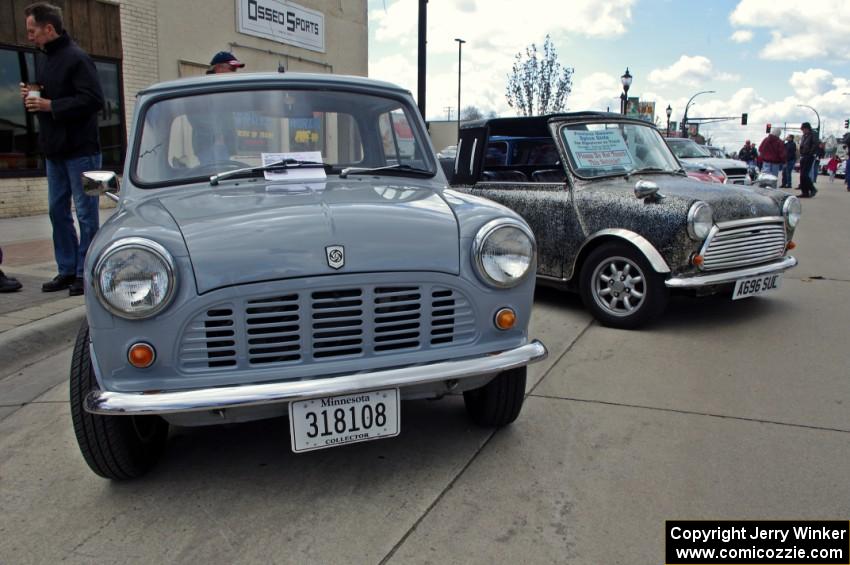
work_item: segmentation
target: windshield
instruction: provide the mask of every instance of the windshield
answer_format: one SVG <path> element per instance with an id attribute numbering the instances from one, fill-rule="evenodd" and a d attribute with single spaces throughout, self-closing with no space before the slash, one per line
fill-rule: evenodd
<path id="1" fill-rule="evenodd" d="M 167 99 L 153 103 L 145 111 L 140 142 L 133 165 L 134 178 L 139 184 L 161 186 L 184 182 L 188 179 L 205 178 L 231 170 L 259 166 L 274 160 L 287 158 L 321 162 L 328 174 L 338 174 L 345 167 L 383 167 L 401 165 L 395 174 L 411 168 L 435 172 L 434 160 L 414 109 L 401 100 L 351 92 L 308 90 L 252 90 L 235 92 L 221 92 Z"/>
<path id="2" fill-rule="evenodd" d="M 607 175 L 629 173 L 641 170 L 672 173 L 680 170 L 680 166 L 655 128 L 638 124 L 610 122 L 573 124 L 563 127 L 560 132 L 565 144 L 570 165 L 578 176 L 587 178 Z"/>
<path id="3" fill-rule="evenodd" d="M 698 158 L 711 157 L 711 153 L 706 149 L 695 142 L 691 140 L 668 140 L 669 145 L 676 156 L 680 158 Z"/>

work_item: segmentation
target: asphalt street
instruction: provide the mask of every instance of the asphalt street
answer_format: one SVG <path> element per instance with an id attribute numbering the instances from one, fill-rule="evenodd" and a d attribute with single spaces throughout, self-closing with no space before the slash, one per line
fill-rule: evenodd
<path id="1" fill-rule="evenodd" d="M 69 348 L 0 378 L 0 563 L 372 563 L 532 563 L 621 564 L 663 563 L 665 519 L 847 519 L 850 514 L 850 413 L 848 326 L 850 305 L 850 196 L 841 182 L 822 178 L 817 198 L 803 201 L 803 218 L 795 238 L 800 266 L 786 274 L 778 293 L 732 302 L 727 297 L 675 298 L 663 319 L 641 331 L 616 331 L 595 324 L 576 296 L 539 290 L 530 334 L 548 344 L 550 358 L 530 368 L 527 401 L 517 422 L 497 432 L 474 427 L 466 418 L 461 397 L 403 403 L 401 433 L 397 438 L 296 455 L 290 451 L 286 419 L 220 427 L 173 429 L 163 461 L 148 477 L 116 484 L 93 475 L 85 465 L 74 440 L 67 399 Z"/>

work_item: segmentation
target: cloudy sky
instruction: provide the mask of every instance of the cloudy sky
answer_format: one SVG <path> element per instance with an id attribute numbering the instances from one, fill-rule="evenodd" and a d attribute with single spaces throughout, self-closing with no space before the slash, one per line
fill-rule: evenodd
<path id="1" fill-rule="evenodd" d="M 811 105 L 819 112 L 824 134 L 844 134 L 843 122 L 850 114 L 850 81 L 850 0 L 590 0 L 430 0 L 428 6 L 427 119 L 446 119 L 446 106 L 457 106 L 457 37 L 467 40 L 463 47 L 462 107 L 470 105 L 505 116 L 516 115 L 505 100 L 505 86 L 515 55 L 533 42 L 540 48 L 547 33 L 551 36 L 562 64 L 575 68 L 569 111 L 619 109 L 620 77 L 628 65 L 634 80 L 629 95 L 655 101 L 657 114 L 666 125 L 664 110 L 668 104 L 673 108 L 672 120 L 679 120 L 688 99 L 696 92 L 713 89 L 716 93 L 699 95 L 689 111 L 689 116 L 736 116 L 748 112 L 750 127 L 741 127 L 738 120 L 703 127 L 703 133 L 712 136 L 713 143 L 735 149 L 747 138 L 761 140 L 766 123 L 796 125 L 803 121 L 817 122 L 814 112 L 797 104 Z M 418 0 L 369 0 L 369 76 L 400 84 L 416 94 Z"/>

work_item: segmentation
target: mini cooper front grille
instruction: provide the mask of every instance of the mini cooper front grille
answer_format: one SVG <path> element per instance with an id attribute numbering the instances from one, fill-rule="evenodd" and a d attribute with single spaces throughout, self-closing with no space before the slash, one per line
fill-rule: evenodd
<path id="1" fill-rule="evenodd" d="M 743 223 L 733 222 L 726 226 L 720 225 L 718 230 L 711 235 L 706 243 L 702 254 L 704 258 L 703 270 L 714 270 L 738 268 L 770 261 L 783 256 L 786 249 L 786 235 L 783 221 L 763 220 L 757 220 L 750 222 Z"/>
<path id="2" fill-rule="evenodd" d="M 464 295 L 454 289 L 435 285 L 374 286 L 284 293 L 277 295 L 245 298 L 242 306 L 230 303 L 205 310 L 189 324 L 181 340 L 180 363 L 183 370 L 194 371 L 242 366 L 246 368 L 301 364 L 436 348 L 467 343 L 476 338 L 475 318 L 471 305 Z"/>

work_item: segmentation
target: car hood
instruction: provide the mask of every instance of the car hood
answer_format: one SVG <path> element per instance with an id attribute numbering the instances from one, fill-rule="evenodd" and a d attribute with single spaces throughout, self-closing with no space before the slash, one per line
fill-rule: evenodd
<path id="1" fill-rule="evenodd" d="M 442 196 L 432 189 L 433 181 L 422 183 L 414 179 L 380 183 L 371 178 L 352 177 L 348 179 L 309 183 L 244 182 L 233 186 L 205 187 L 162 196 L 159 201 L 173 217 L 182 232 L 191 260 L 199 293 L 227 286 L 277 279 L 345 273 L 423 270 L 457 274 L 459 270 L 458 226 L 454 213 Z M 328 247 L 342 246 L 344 264 L 331 266 Z"/>
<path id="2" fill-rule="evenodd" d="M 707 202 L 712 208 L 715 222 L 719 222 L 758 217 L 781 216 L 782 203 L 789 194 L 773 189 L 765 189 L 736 185 L 707 183 L 688 178 L 669 175 L 632 175 L 628 180 L 623 177 L 613 178 L 603 183 L 597 182 L 591 190 L 619 191 L 626 198 L 636 198 L 633 193 L 635 184 L 640 180 L 648 180 L 657 184 L 664 198 L 652 205 L 678 205 L 684 210 L 697 201 Z"/>
<path id="3" fill-rule="evenodd" d="M 743 161 L 732 159 L 705 157 L 695 157 L 693 158 L 680 158 L 680 160 L 687 161 L 691 163 L 700 163 L 712 166 L 722 170 L 732 168 L 740 168 L 747 169 L 747 163 Z"/>

